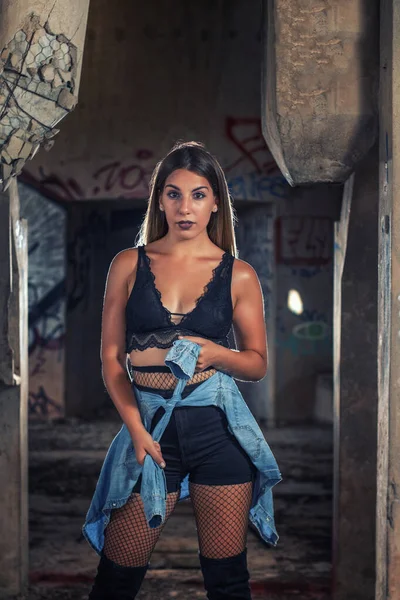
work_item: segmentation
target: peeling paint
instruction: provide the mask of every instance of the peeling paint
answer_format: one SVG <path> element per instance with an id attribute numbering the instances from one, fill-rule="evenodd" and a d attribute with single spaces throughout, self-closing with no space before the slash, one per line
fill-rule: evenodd
<path id="1" fill-rule="evenodd" d="M 48 151 L 54 143 L 53 137 L 60 131 L 54 126 L 76 106 L 77 99 L 74 94 L 77 68 L 77 48 L 62 34 L 53 34 L 47 24 L 41 25 L 36 15 L 32 15 L 21 30 L 16 32 L 13 38 L 1 52 L 0 57 L 0 183 L 3 190 L 7 189 L 12 177 L 20 173 L 27 160 L 33 158 L 41 145 Z"/>

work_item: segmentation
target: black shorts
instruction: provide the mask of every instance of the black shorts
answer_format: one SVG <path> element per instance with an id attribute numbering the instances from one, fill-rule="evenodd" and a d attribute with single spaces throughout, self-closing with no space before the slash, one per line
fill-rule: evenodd
<path id="1" fill-rule="evenodd" d="M 199 407 L 193 406 L 182 406 L 174 408 L 167 426 L 160 440 L 162 454 L 166 464 L 165 471 L 168 493 L 179 491 L 181 481 L 188 473 L 190 482 L 207 485 L 222 485 L 237 484 L 254 481 L 257 469 L 234 436 L 229 432 L 227 419 L 223 410 L 213 405 Z M 150 434 L 164 413 L 164 409 L 161 406 L 156 412 L 151 423 Z M 133 489 L 136 493 L 140 492 L 141 480 L 141 474 Z"/>

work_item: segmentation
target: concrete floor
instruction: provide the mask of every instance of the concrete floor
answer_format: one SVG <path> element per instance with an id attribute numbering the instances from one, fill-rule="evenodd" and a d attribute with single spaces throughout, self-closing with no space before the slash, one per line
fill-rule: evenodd
<path id="1" fill-rule="evenodd" d="M 83 538 L 80 531 L 106 450 L 121 424 L 114 419 L 94 422 L 64 421 L 49 423 L 31 423 L 29 436 L 30 452 L 30 600 L 85 600 L 99 559 Z M 254 598 L 320 600 L 330 599 L 332 491 L 332 429 L 325 427 L 308 426 L 304 427 L 283 427 L 264 432 L 280 466 L 284 480 L 274 488 L 276 522 L 280 539 L 276 548 L 266 545 L 250 526 L 248 536 L 248 561 Z M 151 559 L 151 565 L 138 598 L 142 600 L 175 598 L 181 600 L 191 598 L 206 598 L 199 568 L 196 530 L 190 499 L 180 502 L 165 528 Z"/>

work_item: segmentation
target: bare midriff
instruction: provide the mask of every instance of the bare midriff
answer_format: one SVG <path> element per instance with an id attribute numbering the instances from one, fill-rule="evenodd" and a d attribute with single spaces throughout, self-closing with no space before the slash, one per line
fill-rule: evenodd
<path id="1" fill-rule="evenodd" d="M 144 350 L 133 350 L 129 355 L 132 366 L 149 366 L 164 365 L 164 361 L 167 354 L 170 348 L 165 349 L 153 347 L 151 347 Z"/>

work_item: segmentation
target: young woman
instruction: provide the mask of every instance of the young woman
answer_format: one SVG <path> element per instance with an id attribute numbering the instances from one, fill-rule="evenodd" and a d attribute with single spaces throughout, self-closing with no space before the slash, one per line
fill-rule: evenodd
<path id="1" fill-rule="evenodd" d="M 179 500 L 190 494 L 197 525 L 200 563 L 208 599 L 251 598 L 246 556 L 246 539 L 249 515 L 266 541 L 275 545 L 278 537 L 274 525 L 270 488 L 280 480 L 280 474 L 269 448 L 232 380 L 259 381 L 265 376 L 267 369 L 267 347 L 262 294 L 256 273 L 250 265 L 237 258 L 234 230 L 235 217 L 223 171 L 215 158 L 199 142 L 177 144 L 156 167 L 151 180 L 151 192 L 137 247 L 122 251 L 113 260 L 109 271 L 104 301 L 101 352 L 104 383 L 125 425 L 108 452 L 84 528 L 85 536 L 101 557 L 90 599 L 130 599 L 136 596 L 149 564 L 149 559 L 165 523 Z M 174 393 L 178 380 L 165 361 L 174 345 L 180 356 L 193 357 L 193 348 L 197 348 L 194 371 L 183 385 L 181 394 Z M 165 488 L 165 509 L 151 510 L 160 492 L 142 465 L 148 465 L 152 464 L 166 479 L 158 479 Z M 229 347 L 228 335 L 233 325 L 237 350 Z M 155 436 L 168 410 L 168 420 L 157 442 Z M 184 480 L 189 488 L 182 494 Z"/>

